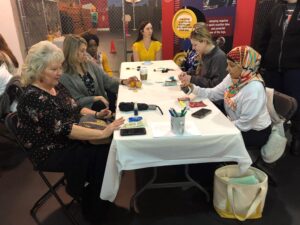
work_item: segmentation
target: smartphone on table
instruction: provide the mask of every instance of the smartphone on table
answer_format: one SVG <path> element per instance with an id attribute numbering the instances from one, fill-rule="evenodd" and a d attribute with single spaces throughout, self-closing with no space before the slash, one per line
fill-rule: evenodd
<path id="1" fill-rule="evenodd" d="M 123 136 L 141 135 L 145 135 L 146 133 L 146 129 L 144 128 L 121 128 L 120 131 L 120 135 Z"/>
<path id="2" fill-rule="evenodd" d="M 212 112 L 212 110 L 204 108 L 201 109 L 191 114 L 193 117 L 201 119 L 201 118 L 205 118 L 204 117 Z"/>

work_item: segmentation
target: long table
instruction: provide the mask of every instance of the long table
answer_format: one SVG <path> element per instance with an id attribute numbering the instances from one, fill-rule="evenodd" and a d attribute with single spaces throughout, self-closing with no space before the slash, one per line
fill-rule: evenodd
<path id="1" fill-rule="evenodd" d="M 118 191 L 121 179 L 122 171 L 161 166 L 203 163 L 214 162 L 237 162 L 242 173 L 248 169 L 252 162 L 250 157 L 246 149 L 240 132 L 228 118 L 208 99 L 197 99 L 196 96 L 189 96 L 194 100 L 202 100 L 212 112 L 203 119 L 198 119 L 191 116 L 191 114 L 200 108 L 191 108 L 186 115 L 186 120 L 185 133 L 182 135 L 174 135 L 170 130 L 170 119 L 169 108 L 172 107 L 180 111 L 181 107 L 177 99 L 186 95 L 180 89 L 178 81 L 177 86 L 164 86 L 164 81 L 168 80 L 171 76 L 177 77 L 181 71 L 179 67 L 171 60 L 155 61 L 150 63 L 136 62 L 125 62 L 121 64 L 121 69 L 120 78 L 126 78 L 133 76 L 139 77 L 138 66 L 147 66 L 148 70 L 148 80 L 144 81 L 141 89 L 133 90 L 125 86 L 120 86 L 118 96 L 118 103 L 123 102 L 133 102 L 159 105 L 164 114 L 162 116 L 159 110 L 151 111 L 139 111 L 139 116 L 142 116 L 146 126 L 147 134 L 140 136 L 120 136 L 120 131 L 115 131 L 109 154 L 100 197 L 105 200 L 114 201 Z M 126 119 L 133 116 L 133 112 L 122 112 L 117 109 L 116 113 L 117 117 L 123 116 Z M 172 69 L 165 73 L 161 72 L 161 68 L 165 68 Z"/>

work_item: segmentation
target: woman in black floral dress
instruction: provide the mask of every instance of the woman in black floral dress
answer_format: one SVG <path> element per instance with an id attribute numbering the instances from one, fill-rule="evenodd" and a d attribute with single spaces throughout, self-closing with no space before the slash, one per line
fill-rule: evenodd
<path id="1" fill-rule="evenodd" d="M 107 109 L 97 112 L 87 108 L 83 108 L 73 99 L 68 91 L 63 85 L 59 83 L 59 79 L 62 73 L 62 63 L 64 59 L 63 52 L 57 47 L 46 40 L 32 46 L 29 51 L 23 66 L 22 74 L 22 78 L 26 88 L 24 93 L 20 100 L 17 108 L 18 122 L 17 126 L 18 130 L 18 137 L 28 151 L 33 162 L 39 169 L 61 171 L 65 173 L 68 186 L 66 191 L 74 197 L 82 198 L 83 211 L 88 219 L 98 219 L 96 215 L 103 215 L 99 208 L 103 210 L 104 203 L 99 198 L 108 153 L 109 149 L 109 145 L 94 145 L 82 141 L 90 141 L 99 140 L 108 137 L 125 122 L 123 118 L 117 119 L 103 130 L 96 130 L 82 127 L 77 125 L 81 115 L 91 114 L 98 118 L 107 118 L 111 117 L 111 112 Z"/>

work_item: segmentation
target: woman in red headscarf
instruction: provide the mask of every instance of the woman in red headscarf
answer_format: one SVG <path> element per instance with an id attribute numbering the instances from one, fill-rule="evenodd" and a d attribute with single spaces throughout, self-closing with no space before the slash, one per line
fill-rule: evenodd
<path id="1" fill-rule="evenodd" d="M 248 46 L 240 46 L 231 50 L 227 55 L 227 70 L 229 73 L 220 84 L 213 88 L 203 88 L 190 84 L 191 92 L 204 98 L 208 98 L 213 101 L 224 99 L 224 105 L 225 111 L 230 120 L 231 120 L 242 133 L 244 141 L 246 146 L 262 146 L 266 143 L 271 132 L 271 119 L 267 107 L 267 99 L 263 80 L 261 76 L 257 71 L 259 67 L 261 58 L 260 54 L 250 47 Z"/>

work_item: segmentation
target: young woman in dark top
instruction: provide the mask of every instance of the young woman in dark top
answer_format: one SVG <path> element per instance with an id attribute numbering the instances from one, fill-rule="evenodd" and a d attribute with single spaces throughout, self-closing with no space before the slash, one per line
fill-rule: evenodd
<path id="1" fill-rule="evenodd" d="M 83 211 L 87 219 L 96 220 L 104 213 L 98 210 L 105 210 L 107 202 L 101 201 L 99 197 L 108 153 L 109 149 L 109 145 L 94 145 L 82 141 L 88 141 L 99 140 L 108 137 L 123 124 L 124 118 L 117 119 L 109 125 L 103 130 L 98 130 L 81 127 L 77 124 L 81 115 L 88 114 L 94 115 L 97 118 L 109 118 L 112 112 L 107 109 L 97 112 L 90 109 L 81 107 L 71 96 L 67 89 L 59 83 L 59 79 L 62 73 L 62 63 L 64 59 L 62 51 L 53 44 L 47 41 L 42 41 L 32 46 L 29 51 L 22 69 L 22 78 L 26 88 L 24 93 L 20 100 L 17 108 L 18 122 L 17 127 L 18 133 L 18 137 L 28 151 L 33 162 L 39 169 L 63 171 L 66 176 L 68 187 L 67 186 L 68 193 L 74 197 L 81 198 Z"/>

